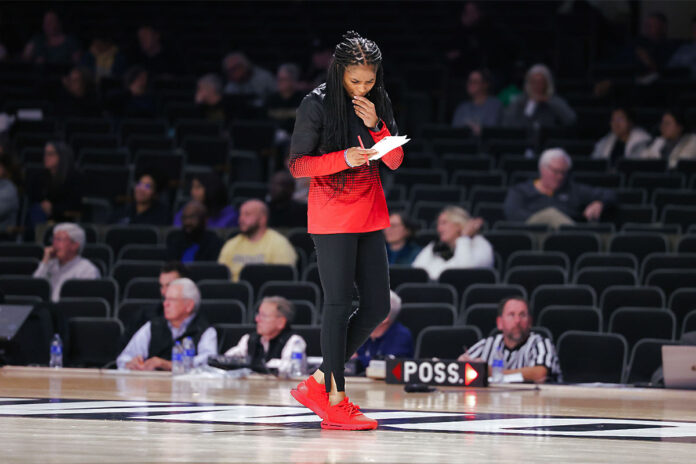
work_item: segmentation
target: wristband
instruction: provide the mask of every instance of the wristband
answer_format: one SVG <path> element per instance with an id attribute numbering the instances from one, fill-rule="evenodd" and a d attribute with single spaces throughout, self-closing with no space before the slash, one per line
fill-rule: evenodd
<path id="1" fill-rule="evenodd" d="M 356 166 L 351 164 L 348 160 L 347 155 L 348 150 L 347 148 L 344 152 L 344 159 L 348 167 L 353 168 L 357 167 Z"/>

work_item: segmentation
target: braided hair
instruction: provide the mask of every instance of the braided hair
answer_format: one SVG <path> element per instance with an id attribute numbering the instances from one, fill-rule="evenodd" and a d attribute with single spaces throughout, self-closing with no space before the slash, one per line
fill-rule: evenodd
<path id="1" fill-rule="evenodd" d="M 376 75 L 375 84 L 366 96 L 374 105 L 378 117 L 386 122 L 391 122 L 393 118 L 392 110 L 387 98 L 384 83 L 381 51 L 374 41 L 364 38 L 354 31 L 348 31 L 343 36 L 343 40 L 336 45 L 332 60 L 327 73 L 326 90 L 326 96 L 324 102 L 324 143 L 328 151 L 339 151 L 350 147 L 349 136 L 348 104 L 343 83 L 344 75 L 347 67 L 354 65 L 374 65 Z M 345 188 L 346 172 L 336 173 L 334 187 L 337 191 Z"/>

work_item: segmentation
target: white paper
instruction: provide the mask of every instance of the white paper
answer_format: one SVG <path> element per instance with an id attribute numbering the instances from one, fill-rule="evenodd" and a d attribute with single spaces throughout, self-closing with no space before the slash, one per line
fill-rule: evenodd
<path id="1" fill-rule="evenodd" d="M 392 150 L 405 144 L 411 140 L 404 135 L 402 136 L 388 136 L 384 138 L 371 147 L 369 148 L 378 151 L 378 153 L 369 158 L 370 161 L 379 159 Z"/>

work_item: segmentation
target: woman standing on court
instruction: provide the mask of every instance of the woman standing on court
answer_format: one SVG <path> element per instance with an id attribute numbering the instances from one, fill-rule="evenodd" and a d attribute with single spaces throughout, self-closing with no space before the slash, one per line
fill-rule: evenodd
<path id="1" fill-rule="evenodd" d="M 307 95 L 299 107 L 291 143 L 289 168 L 294 177 L 311 177 L 308 201 L 308 230 L 314 241 L 324 297 L 321 343 L 323 362 L 316 372 L 291 392 L 294 398 L 323 418 L 322 428 L 354 430 L 376 428 L 378 422 L 365 416 L 346 396 L 344 374 L 345 363 L 389 312 L 390 302 L 388 265 L 383 230 L 389 226 L 389 216 L 379 173 L 380 160 L 393 170 L 399 167 L 403 158 L 402 148 L 393 149 L 378 161 L 367 161 L 377 151 L 369 148 L 386 136 L 398 134 L 390 102 L 384 88 L 381 52 L 374 42 L 350 30 L 336 47 L 326 81 Z M 360 299 L 360 308 L 353 313 L 351 294 L 356 283 Z"/>

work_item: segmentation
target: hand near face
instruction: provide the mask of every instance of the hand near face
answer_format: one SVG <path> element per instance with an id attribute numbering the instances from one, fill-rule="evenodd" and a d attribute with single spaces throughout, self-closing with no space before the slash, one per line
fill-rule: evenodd
<path id="1" fill-rule="evenodd" d="M 483 218 L 472 218 L 471 220 L 467 221 L 462 230 L 462 236 L 474 237 L 480 230 L 483 224 Z"/>
<path id="2" fill-rule="evenodd" d="M 55 249 L 51 246 L 44 248 L 44 254 L 42 260 L 44 263 L 55 257 Z"/>
<path id="3" fill-rule="evenodd" d="M 379 120 L 378 116 L 377 116 L 374 104 L 367 98 L 358 96 L 354 96 L 352 101 L 354 109 L 356 114 L 364 123 L 366 127 L 370 128 L 374 128 L 377 124 Z"/>

